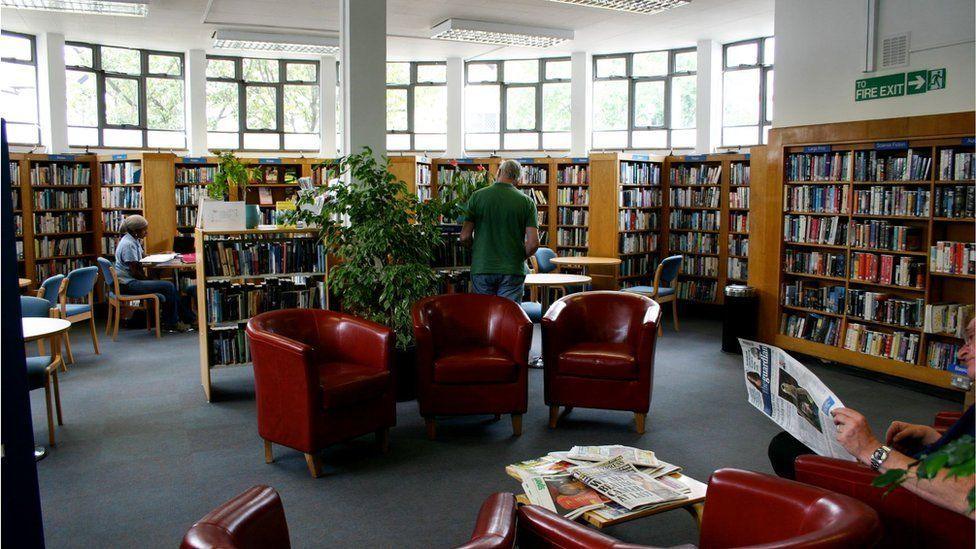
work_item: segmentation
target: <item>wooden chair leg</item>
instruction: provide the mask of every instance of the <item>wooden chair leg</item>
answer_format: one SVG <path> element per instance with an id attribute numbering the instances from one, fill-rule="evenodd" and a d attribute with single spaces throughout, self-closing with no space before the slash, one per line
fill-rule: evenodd
<path id="1" fill-rule="evenodd" d="M 115 308 L 111 302 L 109 302 L 107 308 L 107 316 L 105 334 L 108 337 L 111 333 L 112 322 L 113 314 Z"/>
<path id="2" fill-rule="evenodd" d="M 160 303 L 158 299 L 154 300 L 155 304 L 155 321 L 156 335 L 157 339 L 161 338 L 160 315 Z"/>
<path id="3" fill-rule="evenodd" d="M 549 428 L 556 428 L 558 422 L 559 416 L 559 406 L 549 406 Z"/>
<path id="4" fill-rule="evenodd" d="M 389 449 L 389 428 L 384 428 L 376 431 L 375 433 L 376 441 L 382 454 L 386 454 Z"/>
<path id="5" fill-rule="evenodd" d="M 659 322 L 658 331 L 658 337 L 663 337 L 663 322 Z"/>
<path id="6" fill-rule="evenodd" d="M 521 436 L 522 432 L 522 414 L 512 414 L 511 419 L 512 423 L 513 433 L 516 436 Z"/>
<path id="7" fill-rule="evenodd" d="M 93 346 L 95 354 L 100 354 L 100 352 L 97 334 L 97 328 L 96 330 L 94 315 L 89 316 L 89 324 L 92 341 Z"/>
<path id="8" fill-rule="evenodd" d="M 320 457 L 316 455 L 305 453 L 305 457 L 308 469 L 313 479 L 321 477 L 322 462 Z"/>
<path id="9" fill-rule="evenodd" d="M 436 421 L 432 418 L 425 418 L 426 432 L 428 440 L 436 440 Z"/>
<path id="10" fill-rule="evenodd" d="M 120 303 L 115 313 L 113 321 L 114 325 L 113 330 L 113 335 L 112 337 L 113 341 L 116 341 L 118 335 L 120 318 L 122 315 L 122 308 Z"/>
<path id="11" fill-rule="evenodd" d="M 679 331 L 678 310 L 677 303 L 677 299 L 672 300 L 672 308 L 674 328 L 676 332 Z"/>
<path id="12" fill-rule="evenodd" d="M 66 363 L 74 364 L 73 354 L 71 349 L 70 336 L 68 331 L 65 331 L 63 335 L 64 346 L 66 351 L 67 357 Z"/>
<path id="13" fill-rule="evenodd" d="M 271 442 L 267 440 L 263 440 L 264 446 L 265 460 L 266 464 L 270 464 L 274 462 L 273 450 Z"/>
<path id="14" fill-rule="evenodd" d="M 52 372 L 53 389 L 57 422 L 58 425 L 63 425 L 63 421 L 60 397 L 59 382 L 56 366 Z"/>
<path id="15" fill-rule="evenodd" d="M 147 306 L 145 307 L 146 317 L 145 316 L 146 324 L 146 330 L 148 331 L 152 331 L 151 320 L 149 313 L 148 303 L 147 301 Z"/>
<path id="16" fill-rule="evenodd" d="M 638 434 L 645 434 L 645 427 L 646 413 L 634 413 L 635 418 L 636 430 Z"/>
<path id="17" fill-rule="evenodd" d="M 49 434 L 49 446 L 55 446 L 54 426 L 51 397 L 51 377 L 48 373 L 45 377 L 45 388 L 44 386 L 48 428 Z"/>

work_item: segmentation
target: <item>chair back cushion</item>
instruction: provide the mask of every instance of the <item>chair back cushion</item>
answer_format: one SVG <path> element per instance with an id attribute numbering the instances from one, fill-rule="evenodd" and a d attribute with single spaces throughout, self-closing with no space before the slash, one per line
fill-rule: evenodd
<path id="1" fill-rule="evenodd" d="M 610 291 L 593 291 L 572 294 L 559 299 L 546 314 L 546 318 L 557 314 L 562 333 L 571 334 L 574 340 L 578 342 L 609 343 L 623 343 L 636 344 L 634 337 L 649 310 L 658 306 L 650 299 L 639 294 Z"/>
<path id="2" fill-rule="evenodd" d="M 558 266 L 550 261 L 558 255 L 551 249 L 546 247 L 540 247 L 534 254 L 540 273 L 549 273 L 555 271 Z"/>
<path id="3" fill-rule="evenodd" d="M 111 293 L 115 293 L 117 288 L 115 279 L 113 272 L 112 262 L 107 259 L 102 257 L 97 258 L 98 267 L 101 272 L 107 291 Z"/>
<path id="4" fill-rule="evenodd" d="M 68 273 L 67 278 L 68 282 L 65 291 L 66 298 L 72 299 L 85 298 L 93 291 L 98 276 L 99 268 L 94 266 L 76 269 Z"/>
<path id="5" fill-rule="evenodd" d="M 510 311 L 506 313 L 506 309 L 515 309 L 520 316 L 526 316 L 520 306 L 511 300 L 497 296 L 463 293 L 456 293 L 433 296 L 423 299 L 416 304 L 413 311 L 415 325 L 427 326 L 431 333 L 435 356 L 448 349 L 468 349 L 489 347 Z"/>
<path id="6" fill-rule="evenodd" d="M 720 469 L 710 477 L 701 529 L 699 545 L 701 549 L 753 546 L 820 548 L 871 547 L 881 539 L 881 525 L 877 513 L 868 506 L 852 498 L 816 487 L 764 474 L 733 469 Z"/>
<path id="7" fill-rule="evenodd" d="M 43 290 L 43 294 L 39 296 L 50 302 L 53 307 L 57 306 L 59 299 L 59 291 L 65 276 L 61 274 L 56 274 L 46 279 L 41 285 L 40 290 Z"/>
<path id="8" fill-rule="evenodd" d="M 184 537 L 181 545 L 182 549 L 224 548 L 231 549 L 290 548 L 288 527 L 281 500 L 277 492 L 272 487 L 258 485 L 249 489 L 218 507 L 203 517 L 188 530 Z"/>
<path id="9" fill-rule="evenodd" d="M 49 317 L 52 306 L 47 299 L 30 296 L 21 296 L 21 315 L 26 318 L 37 317 Z"/>
<path id="10" fill-rule="evenodd" d="M 658 268 L 660 270 L 659 285 L 662 286 L 672 286 L 672 284 L 678 275 L 682 262 L 683 256 L 679 255 L 674 255 L 666 258 L 662 261 Z"/>

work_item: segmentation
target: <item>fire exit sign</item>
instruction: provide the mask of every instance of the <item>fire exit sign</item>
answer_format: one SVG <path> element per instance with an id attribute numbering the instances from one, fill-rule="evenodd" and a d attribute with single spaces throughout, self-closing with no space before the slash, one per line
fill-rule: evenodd
<path id="1" fill-rule="evenodd" d="M 898 73 L 856 80 L 855 87 L 855 101 L 863 101 L 910 95 L 922 94 L 931 91 L 944 89 L 946 85 L 946 68 L 912 71 L 905 73 Z"/>

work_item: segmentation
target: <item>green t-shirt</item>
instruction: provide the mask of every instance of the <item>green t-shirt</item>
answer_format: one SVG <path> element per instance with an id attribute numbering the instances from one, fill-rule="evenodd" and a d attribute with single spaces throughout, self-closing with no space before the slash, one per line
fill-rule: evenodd
<path id="1" fill-rule="evenodd" d="M 468 199 L 466 219 L 474 223 L 474 231 L 471 274 L 504 274 L 511 275 L 526 274 L 525 259 L 525 228 L 537 226 L 536 208 L 530 199 L 512 185 L 507 183 L 495 182 L 492 186 L 478 190 Z"/>

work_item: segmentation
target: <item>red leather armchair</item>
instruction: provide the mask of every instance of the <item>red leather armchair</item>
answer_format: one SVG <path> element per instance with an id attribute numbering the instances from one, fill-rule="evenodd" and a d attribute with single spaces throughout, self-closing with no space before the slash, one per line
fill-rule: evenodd
<path id="1" fill-rule="evenodd" d="M 643 434 L 646 415 L 649 409 L 653 384 L 653 370 L 657 328 L 661 318 L 660 305 L 643 295 L 610 291 L 595 291 L 574 294 L 563 297 L 552 305 L 542 320 L 545 401 L 550 410 L 550 428 L 556 428 L 560 406 L 565 406 L 568 411 L 577 406 L 591 408 L 629 411 L 634 412 L 637 432 Z"/>
<path id="2" fill-rule="evenodd" d="M 272 442 L 303 452 L 312 477 L 321 475 L 321 462 L 316 453 L 329 445 L 375 431 L 381 449 L 386 450 L 389 429 L 396 421 L 394 382 L 391 371 L 395 335 L 389 328 L 351 315 L 316 309 L 289 309 L 263 313 L 252 318 L 247 326 L 254 368 L 258 431 L 265 443 L 265 456 L 268 463 L 273 461 Z"/>
<path id="3" fill-rule="evenodd" d="M 210 512 L 193 525 L 186 533 L 181 544 L 181 549 L 207 549 L 211 548 L 238 549 L 290 548 L 288 527 L 281 500 L 277 491 L 270 487 L 259 485 L 249 489 Z"/>
<path id="4" fill-rule="evenodd" d="M 426 421 L 428 437 L 434 439 L 436 435 L 435 415 L 511 414 L 514 434 L 521 435 L 521 419 L 527 408 L 527 365 L 533 325 L 519 305 L 510 300 L 496 296 L 460 293 L 428 297 L 416 303 L 412 311 L 417 347 L 418 400 L 420 412 Z"/>
<path id="5" fill-rule="evenodd" d="M 467 543 L 457 547 L 457 549 L 510 549 L 515 546 L 516 536 L 516 508 L 514 495 L 510 493 L 495 493 L 484 502 L 480 510 L 474 530 L 470 539 Z"/>
<path id="6" fill-rule="evenodd" d="M 834 548 L 871 547 L 881 538 L 881 527 L 877 514 L 869 507 L 854 499 L 818 488 L 764 474 L 732 469 L 721 469 L 711 476 L 701 524 L 698 547 L 702 549 L 753 546 L 784 548 Z M 637 549 L 645 546 L 624 543 L 577 523 L 565 519 L 538 506 L 528 505 L 520 507 L 518 521 L 518 543 L 520 548 L 558 547 L 564 549 Z"/>

